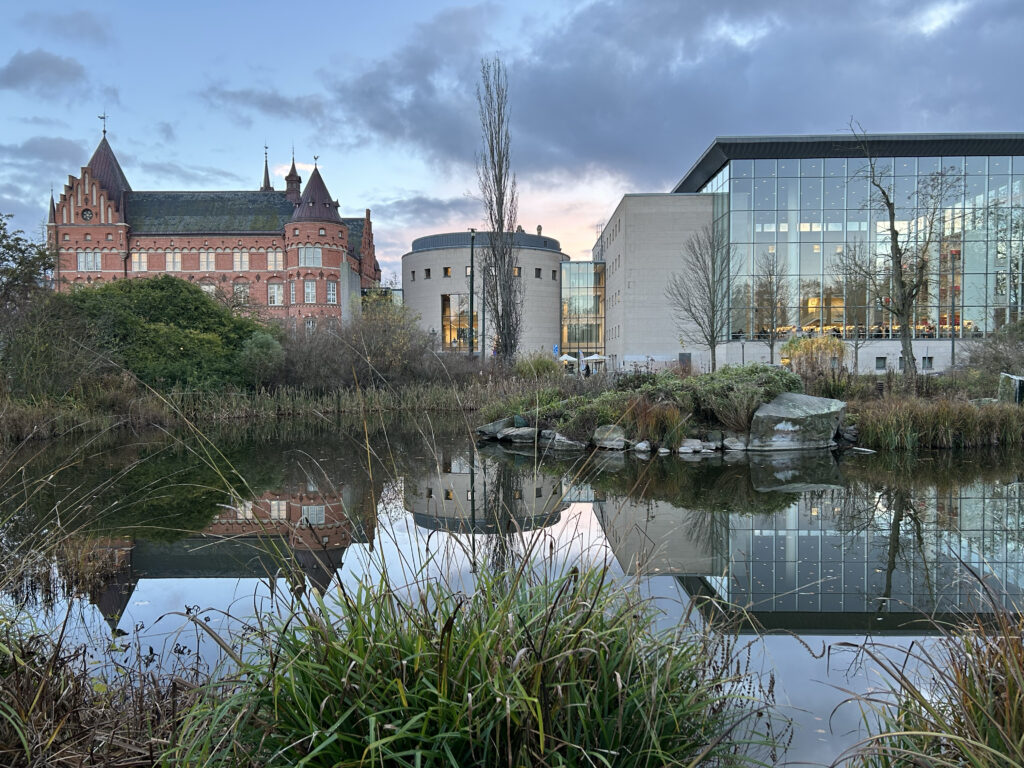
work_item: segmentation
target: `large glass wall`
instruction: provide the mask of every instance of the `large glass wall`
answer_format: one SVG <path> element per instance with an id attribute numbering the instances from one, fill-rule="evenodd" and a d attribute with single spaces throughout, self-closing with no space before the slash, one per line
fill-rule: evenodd
<path id="1" fill-rule="evenodd" d="M 442 294 L 441 299 L 441 344 L 444 351 L 469 352 L 469 294 Z M 479 347 L 479 326 L 476 309 L 474 307 L 473 318 L 474 336 L 475 346 Z"/>
<path id="2" fill-rule="evenodd" d="M 561 353 L 578 357 L 605 353 L 604 321 L 605 317 L 605 264 L 601 262 L 562 262 L 561 270 Z"/>
<path id="3" fill-rule="evenodd" d="M 891 299 L 887 285 L 877 286 L 849 266 L 850 259 L 860 259 L 877 275 L 887 275 L 890 225 L 886 209 L 873 198 L 866 159 L 865 158 L 733 159 L 700 191 L 716 194 L 715 225 L 727 229 L 734 252 L 736 277 L 731 295 L 731 335 L 753 337 L 766 333 L 770 319 L 779 331 L 806 334 L 827 333 L 846 338 L 884 338 L 898 335 L 887 309 Z M 947 194 L 937 209 L 936 236 L 925 246 L 927 279 L 914 312 L 915 337 L 979 336 L 1024 317 L 1024 156 L 951 156 L 876 158 L 876 173 L 896 204 L 896 228 L 905 240 L 923 242 L 928 222 L 924 193 L 940 171 L 955 180 L 955 194 Z M 775 289 L 771 272 L 784 277 Z"/>

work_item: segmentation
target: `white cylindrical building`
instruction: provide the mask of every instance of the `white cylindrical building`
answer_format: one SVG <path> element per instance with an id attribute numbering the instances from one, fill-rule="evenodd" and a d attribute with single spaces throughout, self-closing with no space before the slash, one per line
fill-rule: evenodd
<path id="1" fill-rule="evenodd" d="M 452 352 L 469 353 L 469 283 L 471 246 L 477 275 L 473 288 L 474 346 L 489 356 L 493 348 L 493 325 L 484 302 L 481 265 L 489 244 L 489 233 L 467 231 L 425 236 L 412 241 L 412 250 L 402 257 L 402 285 L 405 305 L 418 316 L 421 327 L 435 336 L 439 348 Z M 513 238 L 517 251 L 523 300 L 522 323 L 518 352 L 520 356 L 538 352 L 553 353 L 560 339 L 561 263 L 570 259 L 560 249 L 560 243 L 552 237 L 516 232 Z"/>

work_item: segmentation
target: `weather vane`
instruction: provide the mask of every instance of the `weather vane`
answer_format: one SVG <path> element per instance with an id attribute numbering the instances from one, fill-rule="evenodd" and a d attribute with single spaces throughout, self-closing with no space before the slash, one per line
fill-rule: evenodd
<path id="1" fill-rule="evenodd" d="M 97 117 L 102 120 L 103 126 L 103 135 L 105 138 L 106 132 L 106 123 L 108 116 L 104 110 L 104 113 Z"/>
<path id="2" fill-rule="evenodd" d="M 314 166 L 316 167 L 319 156 L 320 155 L 314 155 Z"/>

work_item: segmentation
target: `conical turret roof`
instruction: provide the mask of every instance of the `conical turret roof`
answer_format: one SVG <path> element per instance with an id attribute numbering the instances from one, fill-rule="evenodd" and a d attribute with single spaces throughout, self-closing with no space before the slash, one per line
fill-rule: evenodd
<path id="1" fill-rule="evenodd" d="M 56 222 L 55 203 L 53 195 L 52 188 L 51 191 L 47 224 L 55 224 Z"/>
<path id="2" fill-rule="evenodd" d="M 93 178 L 108 192 L 111 200 L 119 203 L 124 192 L 130 192 L 131 188 L 107 140 L 105 134 L 87 165 Z"/>
<path id="3" fill-rule="evenodd" d="M 292 221 L 325 221 L 342 223 L 338 211 L 339 204 L 332 199 L 321 177 L 318 168 L 314 167 L 303 193 L 292 217 Z"/>

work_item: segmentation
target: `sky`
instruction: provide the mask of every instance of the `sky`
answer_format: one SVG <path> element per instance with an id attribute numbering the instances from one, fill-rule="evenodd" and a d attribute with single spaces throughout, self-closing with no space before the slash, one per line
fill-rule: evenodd
<path id="1" fill-rule="evenodd" d="M 846 133 L 853 119 L 869 132 L 1024 132 L 1019 50 L 1024 36 L 1024 2 L 1017 0 L 528 0 L 460 3 L 431 0 L 334 1 L 298 4 L 252 0 L 163 4 L 114 0 L 102 3 L 10 4 L 0 38 L 0 212 L 14 215 L 14 227 L 38 237 L 52 188 L 58 196 L 69 173 L 77 176 L 103 135 L 99 114 L 107 114 L 108 138 L 134 190 L 258 189 L 267 145 L 274 186 L 280 190 L 293 153 L 305 183 L 315 155 L 329 191 L 350 218 L 371 208 L 377 254 L 386 280 L 394 276 L 416 236 L 484 227 L 474 164 L 481 145 L 476 93 L 482 58 L 500 57 L 509 75 L 512 165 L 518 179 L 520 223 L 530 233 L 540 224 L 572 259 L 587 259 L 600 229 L 624 193 L 669 191 L 717 136 Z"/>

